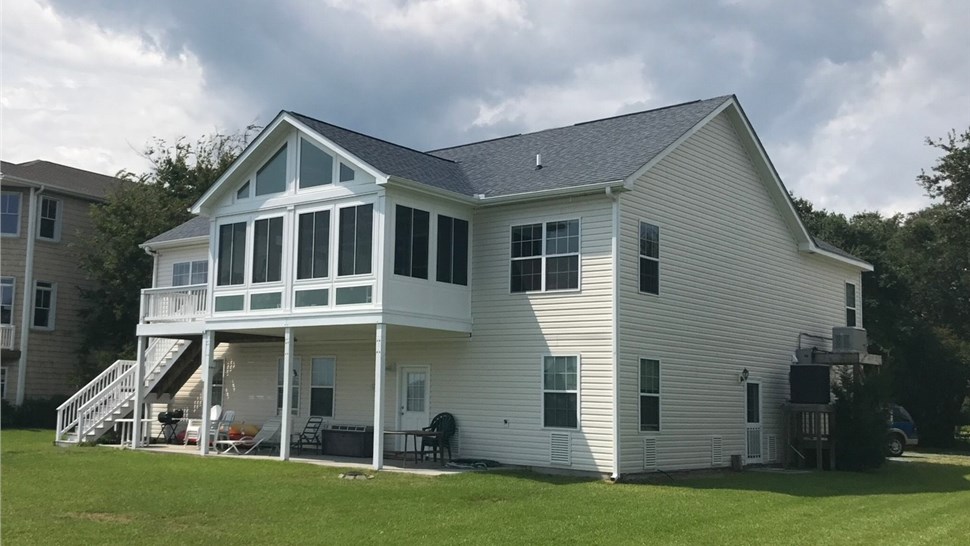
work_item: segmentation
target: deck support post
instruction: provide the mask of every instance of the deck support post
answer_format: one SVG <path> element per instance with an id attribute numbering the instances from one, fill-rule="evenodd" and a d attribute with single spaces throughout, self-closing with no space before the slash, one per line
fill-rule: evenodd
<path id="1" fill-rule="evenodd" d="M 138 335 L 137 344 L 136 367 L 135 371 L 133 401 L 133 420 L 131 444 L 132 448 L 137 448 L 142 446 L 143 424 L 143 401 L 145 397 L 144 387 L 145 379 L 145 355 L 147 347 L 147 337 Z"/>
<path id="2" fill-rule="evenodd" d="M 283 371 L 283 390 L 281 414 L 280 460 L 285 461 L 290 458 L 290 440 L 292 432 L 292 390 L 294 370 L 294 343 L 292 327 L 286 327 L 284 332 Z"/>
<path id="3" fill-rule="evenodd" d="M 211 391 L 212 393 L 212 367 L 214 364 L 214 336 L 215 332 L 210 330 L 205 330 L 202 335 L 201 366 L 203 387 L 202 406 L 202 416 L 201 427 L 199 432 L 198 445 L 202 456 L 208 455 L 209 451 L 209 432 L 212 425 L 210 417 L 212 400 Z"/>
<path id="4" fill-rule="evenodd" d="M 373 458 L 372 465 L 374 470 L 381 470 L 383 466 L 384 428 L 384 392 L 386 361 L 386 340 L 387 328 L 385 323 L 377 323 L 375 331 L 375 370 L 374 393 L 374 423 Z"/>

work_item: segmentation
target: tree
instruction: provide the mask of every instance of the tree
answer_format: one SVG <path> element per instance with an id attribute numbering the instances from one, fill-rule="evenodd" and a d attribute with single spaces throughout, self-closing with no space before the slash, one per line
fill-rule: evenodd
<path id="1" fill-rule="evenodd" d="M 76 379 L 83 382 L 115 360 L 133 357 L 135 350 L 135 331 L 139 318 L 140 290 L 151 285 L 153 260 L 138 246 L 143 242 L 188 220 L 191 216 L 188 209 L 221 175 L 241 152 L 258 128 L 252 126 L 237 134 L 204 136 L 193 144 L 182 138 L 170 145 L 162 139 L 155 139 L 146 149 L 144 155 L 151 163 L 151 169 L 141 175 L 124 170 L 117 174 L 125 183 L 109 196 L 105 203 L 94 207 L 91 213 L 95 230 L 84 240 L 79 266 L 98 286 L 94 290 L 82 290 L 83 339 Z"/>
<path id="2" fill-rule="evenodd" d="M 934 140 L 930 138 L 926 138 L 926 143 L 945 152 L 932 169 L 932 174 L 927 174 L 924 170 L 917 178 L 920 184 L 924 187 L 931 198 L 942 198 L 945 206 L 964 209 L 970 207 L 970 127 L 965 132 L 959 135 L 954 131 L 949 132 L 946 139 Z"/>

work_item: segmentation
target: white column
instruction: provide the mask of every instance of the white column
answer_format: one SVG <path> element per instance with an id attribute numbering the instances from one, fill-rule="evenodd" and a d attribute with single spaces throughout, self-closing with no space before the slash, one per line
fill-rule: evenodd
<path id="1" fill-rule="evenodd" d="M 374 394 L 374 431 L 373 460 L 372 465 L 375 470 L 381 470 L 383 466 L 384 426 L 384 394 L 386 351 L 386 324 L 380 323 L 376 325 L 375 342 L 375 371 Z"/>
<path id="2" fill-rule="evenodd" d="M 202 338 L 202 343 L 201 366 L 203 387 L 202 406 L 202 419 L 198 443 L 201 455 L 207 455 L 209 452 L 209 431 L 211 424 L 210 420 L 211 404 L 212 403 L 211 392 L 212 369 L 214 357 L 214 331 L 204 330 Z"/>
<path id="3" fill-rule="evenodd" d="M 291 410 L 292 402 L 293 364 L 294 360 L 293 339 L 293 331 L 291 327 L 286 327 L 284 335 L 283 374 L 283 392 L 281 414 L 280 460 L 288 460 L 290 455 L 290 443 L 292 420 Z"/>
<path id="4" fill-rule="evenodd" d="M 132 448 L 141 447 L 143 431 L 142 429 L 143 409 L 143 401 L 145 397 L 144 387 L 145 379 L 145 355 L 147 347 L 147 338 L 144 336 L 138 336 L 137 341 L 137 348 L 134 391 L 133 410 Z"/>
<path id="5" fill-rule="evenodd" d="M 32 187 L 29 194 L 28 217 L 26 229 L 26 247 L 25 270 L 23 282 L 22 309 L 20 328 L 20 355 L 18 364 L 17 387 L 15 400 L 18 407 L 24 402 L 26 381 L 26 369 L 28 362 L 28 354 L 32 313 L 35 294 L 33 273 L 36 226 L 37 200 L 39 195 L 44 189 L 38 191 Z"/>

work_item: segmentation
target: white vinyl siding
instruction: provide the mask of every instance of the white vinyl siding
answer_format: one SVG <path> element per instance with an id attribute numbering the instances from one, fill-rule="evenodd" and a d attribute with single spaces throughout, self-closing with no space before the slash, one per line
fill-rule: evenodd
<path id="1" fill-rule="evenodd" d="M 160 288 L 171 287 L 174 279 L 175 268 L 175 264 L 184 263 L 203 262 L 208 263 L 208 245 L 196 243 L 188 246 L 161 249 L 157 251 L 157 269 L 156 288 Z"/>

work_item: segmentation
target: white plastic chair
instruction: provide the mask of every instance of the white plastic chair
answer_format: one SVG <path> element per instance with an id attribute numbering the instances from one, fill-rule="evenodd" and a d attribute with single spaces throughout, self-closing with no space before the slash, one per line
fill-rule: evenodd
<path id="1" fill-rule="evenodd" d="M 201 419 L 190 419 L 186 426 L 183 444 L 186 445 L 192 440 L 199 441 L 201 428 Z M 211 407 L 210 412 L 210 438 L 213 438 L 220 424 L 220 420 L 223 414 L 221 405 L 216 405 Z"/>

